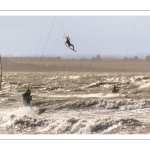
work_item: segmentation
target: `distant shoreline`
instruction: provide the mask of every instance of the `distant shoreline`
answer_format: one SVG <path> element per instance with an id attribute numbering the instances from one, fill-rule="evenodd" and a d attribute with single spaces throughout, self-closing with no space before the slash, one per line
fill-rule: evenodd
<path id="1" fill-rule="evenodd" d="M 2 68 L 3 72 L 52 72 L 116 72 L 120 73 L 125 72 L 150 72 L 150 56 L 148 56 L 144 59 L 141 59 L 136 56 L 133 58 L 126 58 L 126 57 L 121 59 L 119 58 L 102 58 L 98 55 L 89 59 L 87 58 L 74 59 L 76 58 L 68 59 L 63 59 L 60 57 L 43 57 L 42 59 L 39 57 L 2 57 Z"/>

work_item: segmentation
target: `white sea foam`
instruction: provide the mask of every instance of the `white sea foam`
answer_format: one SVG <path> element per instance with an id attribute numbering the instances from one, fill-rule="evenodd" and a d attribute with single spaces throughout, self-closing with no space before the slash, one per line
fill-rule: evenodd
<path id="1" fill-rule="evenodd" d="M 146 83 L 140 86 L 139 89 L 148 88 L 150 87 L 150 82 L 148 83 Z"/>
<path id="2" fill-rule="evenodd" d="M 81 76 L 70 75 L 72 76 L 69 76 L 69 79 L 77 79 Z"/>
<path id="3" fill-rule="evenodd" d="M 101 98 L 105 97 L 109 98 L 114 97 L 125 97 L 126 95 L 125 94 L 115 93 L 108 94 L 100 93 L 95 93 L 93 94 L 75 94 L 69 95 L 71 94 L 67 95 L 58 95 L 60 94 L 54 95 L 49 95 L 49 96 L 46 94 L 38 94 L 38 96 L 53 97 L 60 97 L 65 98 L 72 97 L 83 98 L 87 98 L 91 97 L 96 98 Z"/>
<path id="4" fill-rule="evenodd" d="M 4 103 L 8 101 L 10 99 L 6 98 L 0 98 L 0 103 Z"/>
<path id="5" fill-rule="evenodd" d="M 54 95 L 40 94 L 37 95 L 39 96 L 52 97 L 59 97 L 63 98 L 74 97 L 82 98 L 95 97 L 99 98 L 103 96 L 103 94 L 101 93 L 96 93 L 94 94 L 79 94 L 65 95 L 58 95 L 60 94 Z"/>
<path id="6" fill-rule="evenodd" d="M 107 131 L 113 130 L 114 129 L 120 126 L 121 126 L 121 122 L 117 123 L 119 124 L 115 124 L 107 129 Z"/>
<path id="7" fill-rule="evenodd" d="M 132 126 L 132 124 L 135 124 L 135 129 L 137 124 L 137 126 L 141 123 L 137 120 L 132 119 L 128 118 L 124 119 L 119 119 L 111 118 L 113 119 L 108 118 L 102 119 L 95 119 L 85 120 L 87 119 L 82 120 L 76 119 L 74 117 L 73 121 L 75 122 L 70 121 L 72 122 L 68 121 L 69 120 L 73 118 L 68 118 L 68 119 L 56 121 L 52 121 L 49 125 L 44 128 L 39 129 L 40 134 L 41 133 L 45 132 L 43 133 L 63 134 L 61 133 L 74 134 L 88 134 L 95 133 L 93 134 L 102 133 L 110 133 L 112 130 L 117 129 L 117 128 L 122 126 L 122 127 L 126 128 L 126 124 L 128 126 Z M 126 130 L 125 131 L 126 133 Z"/>
<path id="8" fill-rule="evenodd" d="M 104 96 L 102 97 L 110 97 L 108 98 L 115 97 L 125 97 L 126 95 L 125 94 L 115 93 L 110 93 L 112 94 L 107 94 Z"/>

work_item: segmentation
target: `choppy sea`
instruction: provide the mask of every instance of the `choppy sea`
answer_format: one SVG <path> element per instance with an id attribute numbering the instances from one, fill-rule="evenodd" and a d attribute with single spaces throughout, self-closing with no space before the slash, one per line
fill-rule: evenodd
<path id="1" fill-rule="evenodd" d="M 142 73 L 90 73 L 61 72 L 49 73 L 33 73 L 3 72 L 2 90 L 0 93 L 0 134 L 150 134 L 150 74 Z M 30 107 L 23 107 L 22 102 L 22 95 L 27 89 L 28 85 L 32 85 L 32 99 Z M 112 93 L 112 89 L 114 84 L 120 87 L 118 93 Z M 46 111 L 41 114 L 36 113 L 40 109 L 46 109 Z"/>

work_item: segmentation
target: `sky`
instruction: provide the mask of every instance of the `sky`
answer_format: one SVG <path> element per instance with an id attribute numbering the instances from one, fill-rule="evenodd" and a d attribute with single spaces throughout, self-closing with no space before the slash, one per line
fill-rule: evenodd
<path id="1" fill-rule="evenodd" d="M 0 16 L 0 51 L 3 56 L 51 56 L 66 57 L 89 56 L 97 55 L 104 56 L 116 56 L 141 55 L 143 54 L 150 55 L 150 16 Z M 71 42 L 75 47 L 76 53 L 69 49 L 65 44 L 65 40 L 64 36 L 69 36 Z"/>

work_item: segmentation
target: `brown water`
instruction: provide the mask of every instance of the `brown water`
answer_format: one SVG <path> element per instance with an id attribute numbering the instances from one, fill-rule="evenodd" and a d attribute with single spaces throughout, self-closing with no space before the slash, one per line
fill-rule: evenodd
<path id="1" fill-rule="evenodd" d="M 0 133 L 3 134 L 51 134 L 121 134 L 150 134 L 150 127 L 149 129 L 150 122 L 150 74 L 127 74 L 93 73 L 70 73 L 66 72 L 64 73 L 58 72 L 56 73 L 39 73 L 35 75 L 35 73 L 3 73 L 2 91 L 0 93 Z M 32 85 L 32 96 L 31 107 L 22 107 L 22 95 L 29 84 Z M 120 87 L 119 93 L 111 93 L 114 84 Z M 46 111 L 40 115 L 36 114 L 37 110 L 46 108 Z"/>

